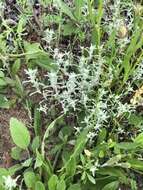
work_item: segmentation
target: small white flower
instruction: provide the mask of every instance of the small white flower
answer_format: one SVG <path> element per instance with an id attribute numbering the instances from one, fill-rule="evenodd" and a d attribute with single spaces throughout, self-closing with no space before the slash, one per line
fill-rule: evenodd
<path id="1" fill-rule="evenodd" d="M 23 82 L 24 83 L 31 83 L 34 89 L 35 87 L 36 89 L 37 90 L 32 93 L 30 94 L 32 95 L 36 93 L 41 93 L 40 86 L 44 86 L 44 84 L 40 83 L 37 78 L 37 73 L 38 73 L 37 69 L 27 69 L 29 70 L 25 70 L 25 72 L 28 76 L 28 80 Z"/>
<path id="2" fill-rule="evenodd" d="M 38 111 L 43 112 L 46 114 L 47 114 L 47 111 L 48 109 L 46 104 L 42 105 L 40 105 L 39 109 L 38 107 Z"/>
<path id="3" fill-rule="evenodd" d="M 94 165 L 90 168 L 90 172 L 91 171 L 93 176 L 95 176 L 95 174 L 98 169 L 99 165 L 98 160 L 97 160 Z"/>
<path id="4" fill-rule="evenodd" d="M 14 179 L 10 176 L 3 176 L 5 187 L 7 190 L 11 190 L 17 186 L 17 181 L 20 176 L 19 176 L 15 179 Z"/>
<path id="5" fill-rule="evenodd" d="M 56 72 L 51 72 L 47 75 L 49 76 L 50 83 L 53 89 L 57 90 L 57 83 L 58 77 Z"/>
<path id="6" fill-rule="evenodd" d="M 50 29 L 46 29 L 45 33 L 45 37 L 43 38 L 46 42 L 50 44 L 54 38 L 54 34 L 55 34 L 54 30 Z"/>

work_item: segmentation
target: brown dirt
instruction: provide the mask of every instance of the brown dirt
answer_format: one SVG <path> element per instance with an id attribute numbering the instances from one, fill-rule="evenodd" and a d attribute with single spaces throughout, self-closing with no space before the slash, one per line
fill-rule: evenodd
<path id="1" fill-rule="evenodd" d="M 8 110 L 4 109 L 0 109 L 0 166 L 5 167 L 9 167 L 11 164 L 11 159 L 9 154 L 11 149 L 11 148 L 13 145 L 10 135 L 9 130 L 9 122 L 11 117 L 15 117 L 20 120 L 26 124 L 28 124 L 30 120 L 29 119 L 28 115 L 25 109 L 20 105 L 16 105 L 15 107 Z"/>

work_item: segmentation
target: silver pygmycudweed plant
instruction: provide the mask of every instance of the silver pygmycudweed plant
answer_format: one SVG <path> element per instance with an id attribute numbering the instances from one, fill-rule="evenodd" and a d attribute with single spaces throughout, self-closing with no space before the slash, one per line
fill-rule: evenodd
<path id="1" fill-rule="evenodd" d="M 133 91 L 132 87 L 132 83 L 126 86 L 123 92 L 118 95 L 109 90 L 108 88 L 117 74 L 116 65 L 112 64 L 109 67 L 108 60 L 106 56 L 106 50 L 104 42 L 97 48 L 92 43 L 87 47 L 80 47 L 79 54 L 74 55 L 72 51 L 65 51 L 58 48 L 52 47 L 51 43 L 55 36 L 54 30 L 47 29 L 45 32 L 45 36 L 44 40 L 48 40 L 47 43 L 49 43 L 49 50 L 54 63 L 59 68 L 55 71 L 51 71 L 44 75 L 44 81 L 47 83 L 37 80 L 37 70 L 27 70 L 26 73 L 28 76 L 28 80 L 24 83 L 31 83 L 36 90 L 30 94 L 38 93 L 41 94 L 43 98 L 39 106 L 39 110 L 46 114 L 50 104 L 53 100 L 57 100 L 55 106 L 59 103 L 61 105 L 63 113 L 67 113 L 72 111 L 76 111 L 80 112 L 84 108 L 85 115 L 82 122 L 87 127 L 94 129 L 88 133 L 88 139 L 93 139 L 102 128 L 108 126 L 107 124 L 109 120 L 113 119 L 113 117 L 117 118 L 123 115 L 127 112 L 129 113 L 134 112 L 135 108 L 131 105 L 127 103 L 123 103 L 122 100 L 124 96 Z M 133 10 L 133 4 L 129 2 L 128 3 L 116 0 L 113 5 L 110 5 L 110 9 L 113 14 L 108 14 L 105 0 L 104 7 L 104 23 L 103 25 L 109 35 L 114 31 L 118 32 L 121 26 L 125 26 L 124 31 L 123 31 L 125 35 L 121 38 L 117 37 L 116 44 L 119 49 L 119 56 L 115 58 L 115 63 L 121 66 L 122 62 L 122 57 L 124 54 L 124 49 L 130 40 L 126 34 L 127 30 L 132 30 L 133 24 L 132 12 Z M 142 66 L 139 66 L 138 70 L 134 73 L 135 78 L 140 78 L 142 75 Z M 121 10 L 126 10 L 129 18 L 127 21 L 125 16 L 121 14 Z M 86 3 L 83 9 L 83 14 L 88 14 L 88 8 Z M 141 74 L 137 74 L 138 71 Z M 129 9 L 126 7 L 129 6 Z"/>

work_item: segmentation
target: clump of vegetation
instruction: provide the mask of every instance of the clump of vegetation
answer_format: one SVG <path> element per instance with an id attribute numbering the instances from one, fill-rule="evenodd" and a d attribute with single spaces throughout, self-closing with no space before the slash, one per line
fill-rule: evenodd
<path id="1" fill-rule="evenodd" d="M 43 0 L 39 1 L 17 0 L 0 1 L 0 106 L 1 110 L 12 109 L 19 105 L 25 109 L 29 118 L 29 123 L 21 122 L 22 118 L 12 117 L 9 122 L 9 130 L 14 145 L 10 153 L 13 166 L 0 168 L 0 190 L 28 189 L 35 190 L 109 190 L 126 189 L 137 190 L 143 188 L 143 184 L 141 180 L 143 169 L 143 158 L 142 154 L 143 138 L 142 128 L 143 124 L 143 88 L 142 84 L 143 74 L 143 6 L 141 1 L 125 0 Z"/>

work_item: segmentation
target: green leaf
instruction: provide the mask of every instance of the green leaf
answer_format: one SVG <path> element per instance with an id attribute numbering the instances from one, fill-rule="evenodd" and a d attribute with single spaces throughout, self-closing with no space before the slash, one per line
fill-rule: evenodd
<path id="1" fill-rule="evenodd" d="M 11 102 L 6 99 L 8 98 L 4 97 L 6 96 L 0 95 L 0 108 L 2 108 L 9 109 L 11 104 Z"/>
<path id="2" fill-rule="evenodd" d="M 75 157 L 71 157 L 66 166 L 66 175 L 71 177 L 75 175 L 76 169 L 76 162 Z"/>
<path id="3" fill-rule="evenodd" d="M 23 167 L 29 167 L 32 163 L 32 158 L 28 158 L 30 159 L 25 160 L 22 164 Z"/>
<path id="4" fill-rule="evenodd" d="M 68 189 L 69 190 L 81 190 L 81 188 L 79 184 L 75 184 L 71 185 Z"/>
<path id="5" fill-rule="evenodd" d="M 37 57 L 34 61 L 34 63 L 43 68 L 47 70 L 48 71 L 55 70 L 55 72 L 58 68 L 59 67 L 55 64 L 53 62 L 46 53 L 42 52 L 41 52 L 37 54 Z"/>
<path id="6" fill-rule="evenodd" d="M 141 146 L 143 145 L 143 133 L 142 133 L 138 135 L 134 140 L 135 143 Z"/>
<path id="7" fill-rule="evenodd" d="M 35 184 L 37 180 L 35 173 L 31 171 L 27 171 L 29 172 L 25 172 L 24 175 L 24 181 L 27 187 L 30 188 L 34 188 L 35 186 Z"/>
<path id="8" fill-rule="evenodd" d="M 127 150 L 133 150 L 137 148 L 139 146 L 135 143 L 131 142 L 122 142 L 115 145 L 115 146 L 120 149 Z"/>
<path id="9" fill-rule="evenodd" d="M 134 169 L 143 171 L 143 161 L 141 160 L 134 159 L 130 159 L 129 161 L 128 159 L 128 162 L 131 166 L 131 168 L 135 168 Z"/>
<path id="10" fill-rule="evenodd" d="M 23 149 L 27 149 L 29 145 L 30 141 L 30 135 L 28 130 L 22 122 L 17 120 L 16 118 L 11 118 L 10 121 L 10 130 L 11 136 L 13 140 L 14 143 L 19 147 Z"/>
<path id="11" fill-rule="evenodd" d="M 42 155 L 37 151 L 39 150 L 36 150 L 36 160 L 34 168 L 37 169 L 35 168 L 41 167 L 43 163 L 43 159 Z"/>
<path id="12" fill-rule="evenodd" d="M 111 166 L 118 163 L 121 159 L 122 158 L 121 155 L 117 155 L 113 157 L 108 160 L 105 164 L 107 166 Z"/>
<path id="13" fill-rule="evenodd" d="M 55 175 L 51 176 L 51 177 L 48 182 L 48 186 L 49 190 L 56 190 L 58 182 L 58 177 Z"/>
<path id="14" fill-rule="evenodd" d="M 115 182 L 112 182 L 104 186 L 105 187 L 101 190 L 117 190 L 119 186 L 119 182 L 117 181 L 113 181 Z"/>
<path id="15" fill-rule="evenodd" d="M 8 175 L 12 176 L 17 172 L 19 171 L 24 167 L 19 164 L 17 164 L 13 166 L 8 169 Z"/>
<path id="16" fill-rule="evenodd" d="M 0 70 L 0 78 L 4 78 L 5 76 L 4 72 Z"/>
<path id="17" fill-rule="evenodd" d="M 35 189 L 33 190 L 45 190 L 45 187 L 43 183 L 39 181 L 37 181 L 35 185 Z"/>
<path id="18" fill-rule="evenodd" d="M 77 33 L 77 27 L 72 23 L 68 23 L 62 26 L 63 33 L 61 33 L 65 36 L 67 36 Z"/>
<path id="19" fill-rule="evenodd" d="M 66 185 L 64 180 L 62 180 L 58 182 L 57 189 L 55 190 L 66 190 Z"/>
<path id="20" fill-rule="evenodd" d="M 136 127 L 140 127 L 141 123 L 142 125 L 143 120 L 143 116 L 135 114 L 129 114 L 131 115 L 126 118 L 128 119 L 130 124 L 136 126 Z"/>
<path id="21" fill-rule="evenodd" d="M 98 174 L 108 176 L 116 177 L 122 179 L 123 182 L 126 183 L 127 183 L 127 178 L 125 173 L 124 170 L 120 169 L 121 168 L 109 167 L 103 167 L 105 168 L 100 168 L 97 172 Z"/>
<path id="22" fill-rule="evenodd" d="M 74 14 L 78 20 L 79 22 L 82 17 L 82 8 L 84 4 L 84 1 L 82 0 L 74 0 L 75 6 L 76 8 Z"/>
<path id="23" fill-rule="evenodd" d="M 38 43 L 30 43 L 26 41 L 24 43 L 24 48 L 26 52 L 26 58 L 29 59 L 33 59 L 37 58 L 37 55 L 35 55 L 41 51 L 40 46 L 40 44 Z"/>
<path id="24" fill-rule="evenodd" d="M 25 55 L 28 62 L 29 60 L 30 64 L 37 65 L 49 71 L 52 70 L 57 70 L 57 65 L 52 62 L 54 61 L 50 59 L 48 53 L 41 49 L 40 48 L 40 44 L 38 43 L 32 43 L 24 42 L 24 47 L 26 52 Z"/>
<path id="25" fill-rule="evenodd" d="M 75 157 L 79 156 L 82 152 L 83 151 L 88 139 L 87 140 L 87 136 L 89 129 L 84 129 L 83 133 L 82 131 L 81 133 L 78 137 L 76 142 L 75 145 L 73 156 Z"/>
<path id="26" fill-rule="evenodd" d="M 67 172 L 66 172 L 69 176 L 69 170 L 68 167 L 71 168 L 70 166 L 73 164 L 73 167 L 71 172 L 70 175 L 73 175 L 75 173 L 76 165 L 76 161 L 79 156 L 83 151 L 87 141 L 87 136 L 89 129 L 85 129 L 83 132 L 82 131 L 80 135 L 79 135 L 75 144 L 74 152 L 73 153 L 70 157 L 68 161 L 66 162 L 64 166 L 61 170 L 66 169 Z M 73 162 L 71 165 L 72 160 Z"/>
<path id="27" fill-rule="evenodd" d="M 3 185 L 4 180 L 3 176 L 8 176 L 9 175 L 8 170 L 4 168 L 0 168 L 0 185 Z"/>
<path id="28" fill-rule="evenodd" d="M 36 152 L 36 148 L 37 150 L 40 146 L 40 138 L 41 137 L 37 136 L 33 139 L 32 143 L 31 148 L 32 146 L 32 151 L 35 152 Z"/>
<path id="29" fill-rule="evenodd" d="M 40 136 L 41 132 L 41 114 L 39 110 L 37 109 L 37 105 L 34 110 L 34 128 L 35 134 L 36 136 Z"/>
<path id="30" fill-rule="evenodd" d="M 16 160 L 20 160 L 21 156 L 21 154 L 22 150 L 18 147 L 13 147 L 11 151 L 11 157 Z"/>
<path id="31" fill-rule="evenodd" d="M 49 136 L 50 132 L 53 130 L 56 125 L 56 121 L 57 122 L 64 116 L 62 115 L 60 116 L 51 123 L 47 128 L 43 138 L 41 147 L 42 151 L 43 158 L 44 156 L 45 152 L 44 148 L 45 150 L 45 141 Z"/>
<path id="32" fill-rule="evenodd" d="M 107 134 L 107 131 L 104 127 L 100 132 L 98 136 L 97 143 L 98 144 L 102 143 L 105 139 Z"/>
<path id="33" fill-rule="evenodd" d="M 23 86 L 21 81 L 19 77 L 17 76 L 19 75 L 15 75 L 15 88 L 13 89 L 16 94 L 23 98 L 25 94 Z"/>
<path id="34" fill-rule="evenodd" d="M 73 14 L 72 13 L 71 9 L 65 4 L 67 3 L 65 3 L 61 0 L 56 0 L 57 3 L 63 13 L 70 17 L 70 19 L 74 20 L 75 22 L 76 20 Z"/>
<path id="35" fill-rule="evenodd" d="M 131 179 L 130 178 L 131 190 L 138 190 L 137 183 L 135 180 Z"/>
<path id="36" fill-rule="evenodd" d="M 92 176 L 88 174 L 87 175 L 87 176 L 90 182 L 94 184 L 96 184 L 95 178 Z"/>
<path id="37" fill-rule="evenodd" d="M 17 59 L 14 63 L 12 67 L 12 72 L 13 74 L 17 74 L 19 70 L 21 65 L 20 60 L 21 59 Z"/>
<path id="38" fill-rule="evenodd" d="M 23 17 L 23 14 L 22 16 L 19 20 L 17 28 L 17 32 L 19 35 L 23 32 L 25 24 L 26 24 L 26 17 Z"/>
<path id="39" fill-rule="evenodd" d="M 7 83 L 5 79 L 4 78 L 0 78 L 0 87 L 4 87 L 7 86 Z"/>

